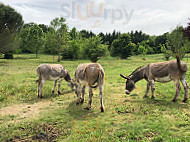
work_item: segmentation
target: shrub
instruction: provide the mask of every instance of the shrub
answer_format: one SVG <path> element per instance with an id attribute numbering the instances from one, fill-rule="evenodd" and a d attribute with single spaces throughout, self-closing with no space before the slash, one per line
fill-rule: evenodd
<path id="1" fill-rule="evenodd" d="M 122 58 L 120 59 L 125 59 L 133 55 L 133 51 L 135 48 L 135 44 L 131 42 L 131 38 L 129 34 L 123 34 L 119 36 L 119 38 L 113 41 L 111 49 L 111 56 L 118 57 Z"/>
<path id="2" fill-rule="evenodd" d="M 93 62 L 97 62 L 101 57 L 105 55 L 106 51 L 106 49 L 105 45 L 101 44 L 101 38 L 97 36 L 98 37 L 94 37 L 87 39 L 85 39 L 84 42 L 83 47 L 84 57 L 86 57 L 92 61 Z"/>

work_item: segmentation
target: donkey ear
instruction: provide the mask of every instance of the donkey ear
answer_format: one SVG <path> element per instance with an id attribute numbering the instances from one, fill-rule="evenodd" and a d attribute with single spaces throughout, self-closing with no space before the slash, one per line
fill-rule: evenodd
<path id="1" fill-rule="evenodd" d="M 128 80 L 129 79 L 131 78 L 125 76 L 121 74 L 120 75 L 121 77 Z"/>

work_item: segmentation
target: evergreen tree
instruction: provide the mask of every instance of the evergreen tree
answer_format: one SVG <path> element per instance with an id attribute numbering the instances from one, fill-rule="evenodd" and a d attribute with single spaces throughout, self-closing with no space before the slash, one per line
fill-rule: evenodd
<path id="1" fill-rule="evenodd" d="M 17 48 L 19 47 L 19 43 L 18 36 L 17 36 L 23 24 L 22 16 L 12 8 L 3 4 L 0 4 L 0 53 L 2 53 L 6 55 L 4 56 L 7 57 L 9 56 L 6 56 L 7 53 L 11 52 Z"/>
<path id="2" fill-rule="evenodd" d="M 111 56 L 117 57 L 121 57 L 119 58 L 123 59 L 127 58 L 133 55 L 133 51 L 135 47 L 135 44 L 131 42 L 131 38 L 129 34 L 122 34 L 117 38 L 119 39 L 115 39 L 112 44 L 111 51 Z"/>

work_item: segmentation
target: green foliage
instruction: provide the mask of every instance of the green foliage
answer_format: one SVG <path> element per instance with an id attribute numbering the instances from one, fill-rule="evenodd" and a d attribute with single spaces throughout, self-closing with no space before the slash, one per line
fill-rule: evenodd
<path id="1" fill-rule="evenodd" d="M 5 53 L 11 52 L 19 47 L 19 42 L 18 37 L 16 32 L 12 33 L 11 32 L 7 26 L 3 31 L 4 32 L 0 33 L 0 53 L 7 54 Z"/>
<path id="2" fill-rule="evenodd" d="M 14 58 L 12 53 L 5 53 L 4 58 L 7 59 L 13 59 Z"/>
<path id="3" fill-rule="evenodd" d="M 91 38 L 96 36 L 91 30 L 89 33 L 89 31 L 82 29 L 84 30 L 79 31 L 81 32 L 79 33 L 81 38 Z"/>
<path id="4" fill-rule="evenodd" d="M 178 55 L 181 59 L 183 59 L 187 51 L 188 53 L 189 49 L 190 51 L 189 42 L 188 40 L 184 38 L 183 31 L 183 27 L 178 27 L 180 26 L 176 27 L 176 29 L 174 29 L 171 33 L 167 35 L 167 44 L 169 45 L 169 49 L 173 52 L 174 55 Z"/>
<path id="5" fill-rule="evenodd" d="M 189 22 L 187 27 L 186 27 L 183 29 L 184 35 L 190 42 L 190 22 Z"/>
<path id="6" fill-rule="evenodd" d="M 101 38 L 97 36 L 98 37 L 94 37 L 87 39 L 86 39 L 82 42 L 84 42 L 82 48 L 83 48 L 84 56 L 85 56 L 93 62 L 97 62 L 99 59 L 105 55 L 106 51 L 105 45 L 101 44 Z"/>
<path id="7" fill-rule="evenodd" d="M 58 62 L 60 62 L 61 58 L 61 54 L 64 54 L 63 50 L 64 52 L 64 50 L 67 51 L 68 47 L 69 35 L 68 31 L 68 27 L 66 23 L 65 24 L 66 20 L 62 17 L 58 18 L 56 18 L 52 20 L 50 24 L 51 24 L 51 26 L 53 29 L 52 35 L 56 36 L 55 37 L 55 38 L 57 45 L 55 48 L 56 52 L 57 50 L 58 56 Z"/>
<path id="8" fill-rule="evenodd" d="M 150 41 L 148 40 L 144 41 L 140 42 L 142 43 L 138 43 L 137 48 L 136 46 L 137 50 L 138 55 L 139 54 L 144 54 L 142 55 L 149 54 L 153 54 L 154 52 L 153 48 L 149 46 Z"/>
<path id="9" fill-rule="evenodd" d="M 141 54 L 145 55 L 147 52 L 147 50 L 143 45 L 139 44 L 138 47 L 138 53 Z"/>
<path id="10" fill-rule="evenodd" d="M 79 41 L 74 40 L 70 40 L 68 43 L 68 46 L 67 47 L 63 49 L 62 55 L 62 59 L 79 59 L 80 55 L 80 48 Z"/>
<path id="11" fill-rule="evenodd" d="M 137 46 L 137 44 L 142 42 L 143 41 L 147 41 L 149 39 L 149 35 L 147 35 L 141 31 L 135 31 L 134 33 L 132 30 L 130 34 L 132 43 L 135 43 Z"/>
<path id="12" fill-rule="evenodd" d="M 23 24 L 22 16 L 12 8 L 3 4 L 0 3 L 0 53 L 7 53 L 12 51 L 19 47 L 19 42 L 17 35 L 21 28 Z"/>
<path id="13" fill-rule="evenodd" d="M 68 36 L 69 36 L 68 44 L 67 45 L 63 50 L 62 55 L 62 59 L 79 59 L 80 57 L 81 52 L 80 51 L 80 44 L 81 42 L 79 38 L 79 34 L 76 29 L 75 27 L 70 30 L 72 31 L 70 31 Z"/>
<path id="14" fill-rule="evenodd" d="M 24 25 L 19 34 L 20 40 L 20 49 L 22 53 L 32 53 L 30 49 L 29 48 L 28 37 L 27 37 L 29 33 L 29 28 L 31 27 L 27 24 L 28 25 Z"/>
<path id="15" fill-rule="evenodd" d="M 166 44 L 167 40 L 167 35 L 170 33 L 164 33 L 164 34 L 156 37 L 155 40 L 155 50 L 154 48 L 155 53 L 162 53 L 160 44 L 163 44 L 161 45 Z"/>
<path id="16" fill-rule="evenodd" d="M 118 31 L 115 30 L 111 33 L 107 33 L 105 34 L 101 32 L 97 35 L 102 38 L 102 44 L 108 45 L 108 50 L 110 50 L 112 42 L 116 39 L 118 38 L 121 33 Z"/>
<path id="17" fill-rule="evenodd" d="M 69 33 L 69 34 L 71 38 L 71 40 L 76 40 L 77 39 L 79 35 L 78 36 L 77 30 L 74 26 Z"/>
<path id="18" fill-rule="evenodd" d="M 44 34 L 41 28 L 36 24 L 32 25 L 34 26 L 29 27 L 28 31 L 27 40 L 29 50 L 33 53 L 36 53 L 36 59 L 37 57 L 37 56 L 39 52 L 39 51 L 41 48 L 43 44 L 43 40 Z"/>
<path id="19" fill-rule="evenodd" d="M 44 48 L 44 52 L 50 54 L 57 54 L 58 52 L 57 51 L 58 45 L 59 47 L 57 40 L 56 39 L 56 35 L 54 34 L 55 32 L 53 28 L 52 30 L 48 31 L 46 35 L 45 36 Z"/>
<path id="20" fill-rule="evenodd" d="M 121 57 L 119 58 L 123 59 L 127 58 L 133 55 L 133 51 L 135 48 L 135 43 L 134 45 L 131 41 L 131 38 L 129 34 L 122 34 L 117 38 L 119 39 L 114 40 L 112 44 L 111 51 L 111 56 L 117 57 Z"/>
<path id="21" fill-rule="evenodd" d="M 165 59 L 168 60 L 169 60 L 169 59 L 172 55 L 172 51 L 171 51 L 169 46 L 166 42 L 166 44 L 160 44 L 161 50 L 164 55 Z"/>
<path id="22" fill-rule="evenodd" d="M 13 9 L 12 7 L 4 5 L 5 4 L 0 3 L 0 33 L 4 31 L 5 28 L 8 28 L 9 29 L 11 33 L 16 32 L 18 32 L 21 28 L 23 24 L 23 22 L 21 14 L 20 14 Z"/>

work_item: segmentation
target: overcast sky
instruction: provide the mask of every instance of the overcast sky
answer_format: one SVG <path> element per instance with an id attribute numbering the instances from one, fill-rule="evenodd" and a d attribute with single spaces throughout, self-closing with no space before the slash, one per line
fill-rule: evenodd
<path id="1" fill-rule="evenodd" d="M 190 20 L 187 19 L 190 18 L 190 0 L 100 0 L 49 0 L 0 0 L 1 2 L 14 8 L 18 12 L 22 14 L 25 23 L 34 22 L 40 24 L 44 24 L 49 25 L 51 20 L 52 20 L 56 17 L 65 17 L 70 29 L 73 27 L 76 27 L 78 31 L 82 29 L 91 30 L 96 33 L 103 32 L 112 32 L 114 29 L 122 33 L 126 32 L 130 32 L 132 30 L 141 30 L 146 33 L 152 35 L 160 35 L 173 29 L 178 25 L 187 26 L 187 24 Z"/>

